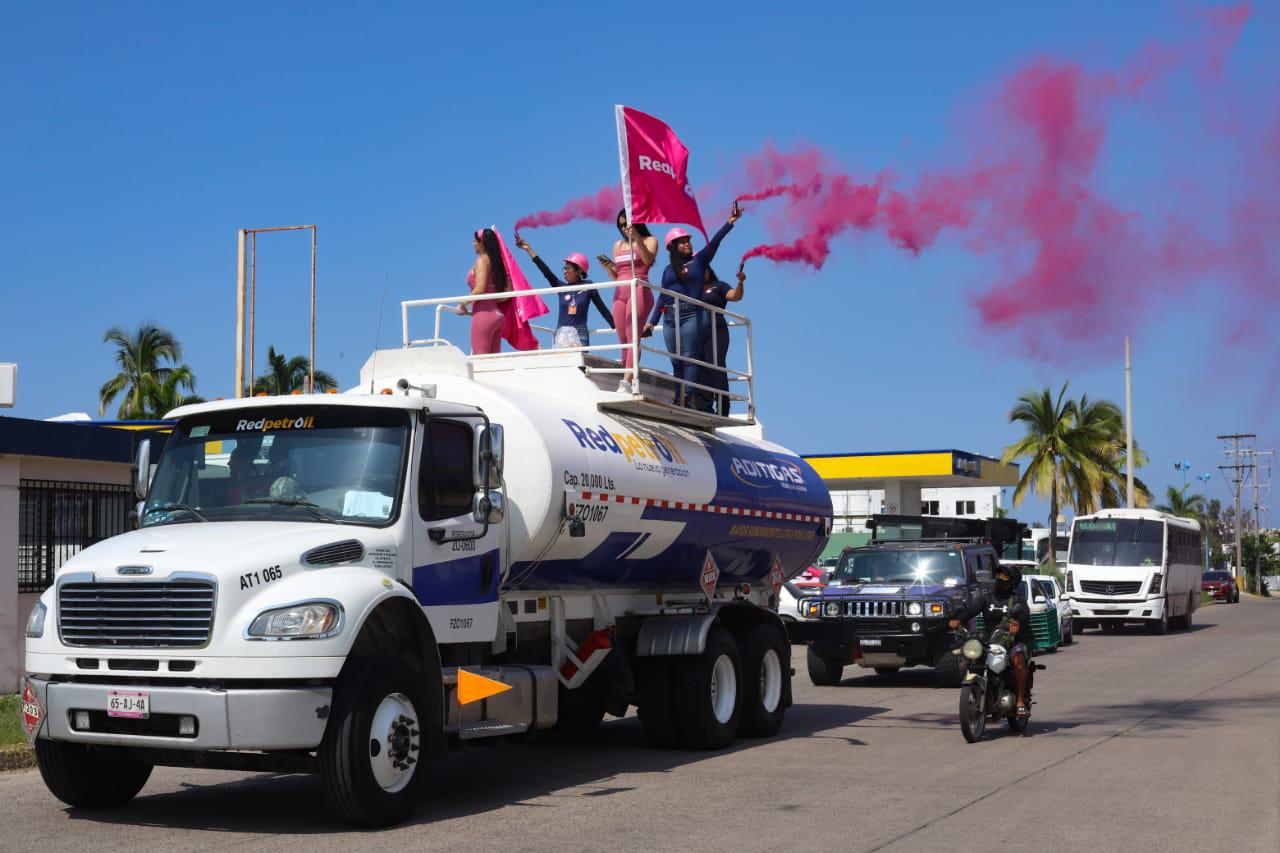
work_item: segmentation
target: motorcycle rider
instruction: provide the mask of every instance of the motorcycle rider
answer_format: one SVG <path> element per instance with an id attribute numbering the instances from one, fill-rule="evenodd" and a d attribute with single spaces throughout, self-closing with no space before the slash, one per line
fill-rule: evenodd
<path id="1" fill-rule="evenodd" d="M 1027 704 L 1027 689 L 1029 666 L 1028 646 L 1017 640 L 1021 629 L 1030 623 L 1030 612 L 1021 584 L 1021 572 L 1017 567 L 1000 564 L 996 570 L 994 587 L 970 606 L 955 613 L 947 625 L 954 630 L 979 614 L 983 614 L 984 624 L 991 632 L 990 641 L 1004 646 L 1009 654 L 1017 700 L 1016 714 L 1019 718 L 1029 716 Z"/>

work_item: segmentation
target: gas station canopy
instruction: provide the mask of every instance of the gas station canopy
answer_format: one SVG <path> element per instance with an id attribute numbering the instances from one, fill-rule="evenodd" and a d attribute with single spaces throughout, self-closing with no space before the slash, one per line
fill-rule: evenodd
<path id="1" fill-rule="evenodd" d="M 910 451 L 850 454 L 817 454 L 804 457 L 832 491 L 859 490 L 883 490 L 894 492 L 899 484 L 910 483 L 916 491 L 920 488 L 992 486 L 1001 487 L 1017 485 L 1019 474 L 1016 464 L 1004 464 L 993 458 L 952 449 L 944 450 Z"/>

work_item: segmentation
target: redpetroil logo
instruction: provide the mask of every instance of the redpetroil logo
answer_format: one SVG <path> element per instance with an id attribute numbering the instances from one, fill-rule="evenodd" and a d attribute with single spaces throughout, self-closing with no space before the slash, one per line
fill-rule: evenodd
<path id="1" fill-rule="evenodd" d="M 683 182 L 670 164 L 644 155 L 639 155 L 638 160 L 640 170 L 653 171 L 665 174 L 673 180 L 681 184 L 682 191 L 691 198 L 694 197 L 693 189 L 687 182 Z"/>
<path id="2" fill-rule="evenodd" d="M 639 470 L 652 470 L 660 468 L 667 473 L 688 473 L 688 463 L 669 439 L 656 434 L 644 434 L 628 430 L 612 432 L 602 425 L 595 427 L 584 426 L 568 419 L 562 419 L 581 447 L 591 450 L 622 455 Z"/>
<path id="3" fill-rule="evenodd" d="M 304 416 L 295 418 L 278 418 L 274 419 L 262 418 L 255 420 L 243 419 L 238 421 L 234 431 L 259 431 L 312 429 L 314 425 L 314 416 Z"/>
<path id="4" fill-rule="evenodd" d="M 782 459 L 763 461 L 732 457 L 730 469 L 735 478 L 747 485 L 757 488 L 768 488 L 775 485 L 794 491 L 807 491 L 802 471 L 795 463 Z"/>

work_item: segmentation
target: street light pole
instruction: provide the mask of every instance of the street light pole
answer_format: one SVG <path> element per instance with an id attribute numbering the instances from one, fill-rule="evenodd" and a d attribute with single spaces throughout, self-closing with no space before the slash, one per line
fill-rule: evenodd
<path id="1" fill-rule="evenodd" d="M 1204 528 L 1205 532 L 1203 544 L 1203 554 L 1204 566 L 1203 571 L 1208 573 L 1209 567 L 1208 557 L 1209 541 L 1208 495 L 1207 497 L 1208 483 L 1213 478 L 1211 474 L 1206 473 L 1195 475 L 1196 479 L 1200 480 L 1203 484 L 1202 488 L 1205 492 L 1202 496 L 1203 501 L 1203 505 Z"/>
<path id="2" fill-rule="evenodd" d="M 1179 462 L 1174 462 L 1174 468 L 1182 473 L 1183 488 L 1185 489 L 1187 485 L 1187 473 L 1192 467 L 1189 461 L 1183 461 Z"/>

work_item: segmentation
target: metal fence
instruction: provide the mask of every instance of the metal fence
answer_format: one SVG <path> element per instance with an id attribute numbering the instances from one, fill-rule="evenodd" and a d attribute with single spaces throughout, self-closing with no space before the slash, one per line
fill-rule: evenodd
<path id="1" fill-rule="evenodd" d="M 21 480 L 19 486 L 18 584 L 20 592 L 41 592 L 51 585 L 55 571 L 67 560 L 83 549 L 101 540 L 128 530 L 132 498 L 130 487 L 124 485 L 36 480 Z"/>

